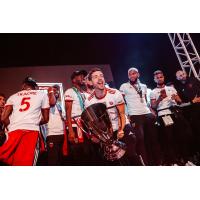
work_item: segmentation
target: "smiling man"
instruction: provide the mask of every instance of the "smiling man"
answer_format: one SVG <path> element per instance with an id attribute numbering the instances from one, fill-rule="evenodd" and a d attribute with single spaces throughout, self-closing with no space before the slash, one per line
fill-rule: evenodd
<path id="1" fill-rule="evenodd" d="M 112 125 L 112 130 L 114 138 L 120 140 L 126 144 L 127 146 L 127 150 L 125 155 L 120 159 L 119 164 L 117 161 L 116 164 L 129 165 L 134 165 L 139 163 L 136 163 L 136 154 L 135 147 L 136 139 L 135 135 L 132 130 L 129 122 L 125 114 L 125 106 L 123 97 L 120 91 L 116 89 L 110 88 L 106 88 L 105 85 L 105 81 L 103 72 L 98 68 L 93 68 L 89 73 L 89 80 L 91 80 L 94 88 L 94 92 L 86 99 L 85 103 L 85 107 L 89 107 L 91 105 L 98 103 L 102 103 L 106 105 L 108 114 Z"/>

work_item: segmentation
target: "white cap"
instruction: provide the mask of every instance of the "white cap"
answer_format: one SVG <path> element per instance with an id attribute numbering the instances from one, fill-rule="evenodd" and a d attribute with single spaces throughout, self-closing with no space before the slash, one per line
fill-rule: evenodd
<path id="1" fill-rule="evenodd" d="M 138 69 L 133 67 L 131 68 L 129 68 L 128 73 L 128 75 L 130 71 L 136 71 L 138 74 Z"/>

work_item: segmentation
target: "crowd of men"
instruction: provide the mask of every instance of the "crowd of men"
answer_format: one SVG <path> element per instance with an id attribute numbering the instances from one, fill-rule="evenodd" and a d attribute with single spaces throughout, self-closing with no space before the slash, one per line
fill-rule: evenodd
<path id="1" fill-rule="evenodd" d="M 153 73 L 154 79 L 157 86 L 150 92 L 150 101 L 147 100 L 147 86 L 140 82 L 140 74 L 137 68 L 130 68 L 128 71 L 128 82 L 122 84 L 119 90 L 107 86 L 105 81 L 103 71 L 99 68 L 95 68 L 87 73 L 85 70 L 76 71 L 72 73 L 71 78 L 72 87 L 66 90 L 64 94 L 65 100 L 65 110 L 66 116 L 63 116 L 63 111 L 58 101 L 60 94 L 59 86 L 55 85 L 49 88 L 47 93 L 38 89 L 36 81 L 29 76 L 23 81 L 21 90 L 8 98 L 5 103 L 6 97 L 0 93 L 0 159 L 1 165 L 42 165 L 81 165 L 153 165 L 157 166 L 166 165 L 192 165 L 199 164 L 197 159 L 200 151 L 200 82 L 197 78 L 188 77 L 184 71 L 179 70 L 176 74 L 176 81 L 168 85 L 165 84 L 165 77 L 162 71 L 158 70 Z M 84 122 L 80 117 L 84 110 L 97 103 L 101 103 L 106 105 L 107 111 L 111 124 L 110 131 L 114 140 L 120 141 L 126 145 L 125 154 L 114 160 L 107 160 L 102 149 L 102 144 L 92 131 L 85 127 Z"/>

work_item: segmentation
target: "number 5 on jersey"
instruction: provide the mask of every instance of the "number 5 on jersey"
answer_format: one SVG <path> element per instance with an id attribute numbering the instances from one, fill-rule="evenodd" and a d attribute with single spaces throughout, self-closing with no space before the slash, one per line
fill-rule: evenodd
<path id="1" fill-rule="evenodd" d="M 18 110 L 21 112 L 27 111 L 30 107 L 30 102 L 29 102 L 31 98 L 30 97 L 26 97 L 22 99 L 21 104 L 21 108 Z"/>

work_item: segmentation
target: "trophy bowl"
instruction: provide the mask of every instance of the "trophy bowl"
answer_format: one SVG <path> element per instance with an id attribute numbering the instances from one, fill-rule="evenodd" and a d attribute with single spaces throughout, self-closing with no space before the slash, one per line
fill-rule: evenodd
<path id="1" fill-rule="evenodd" d="M 112 124 L 110 120 L 106 105 L 102 103 L 97 103 L 91 105 L 84 110 L 81 116 L 81 118 L 82 122 L 85 126 L 90 132 L 92 136 L 98 139 L 100 143 L 100 147 L 103 151 L 103 155 L 107 160 L 112 161 L 120 159 L 125 153 L 126 151 L 126 144 L 116 139 L 114 139 L 112 128 Z"/>

